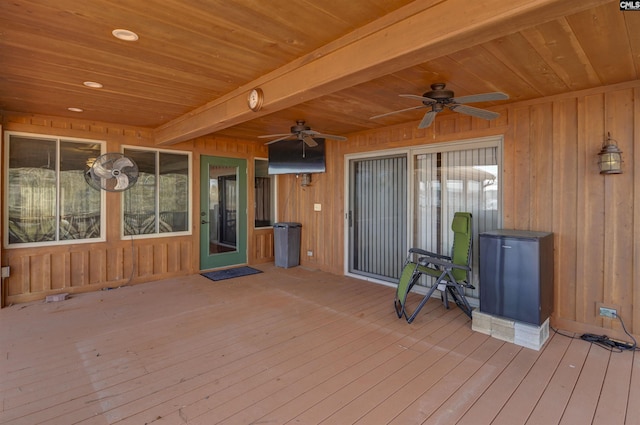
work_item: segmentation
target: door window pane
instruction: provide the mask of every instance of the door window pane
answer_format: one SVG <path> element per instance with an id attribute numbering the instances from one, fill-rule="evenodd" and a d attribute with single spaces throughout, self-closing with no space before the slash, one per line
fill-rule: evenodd
<path id="1" fill-rule="evenodd" d="M 209 166 L 209 212 L 210 222 L 209 227 L 210 231 L 209 250 L 209 255 L 228 252 L 235 252 L 237 249 L 237 206 L 238 202 L 237 181 L 238 168 L 221 165 L 212 165 Z"/>

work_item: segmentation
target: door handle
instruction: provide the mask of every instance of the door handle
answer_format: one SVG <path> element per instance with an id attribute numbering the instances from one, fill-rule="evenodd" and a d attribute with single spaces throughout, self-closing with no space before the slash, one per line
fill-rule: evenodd
<path id="1" fill-rule="evenodd" d="M 201 224 L 207 224 L 210 222 L 203 220 L 201 220 Z"/>

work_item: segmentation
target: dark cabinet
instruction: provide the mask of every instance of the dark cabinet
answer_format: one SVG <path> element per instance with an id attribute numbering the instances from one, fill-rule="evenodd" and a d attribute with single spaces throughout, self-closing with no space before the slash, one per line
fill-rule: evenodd
<path id="1" fill-rule="evenodd" d="M 532 324 L 539 326 L 550 316 L 553 308 L 553 233 L 515 230 L 496 230 L 482 233 L 479 237 L 480 307 L 481 312 Z"/>

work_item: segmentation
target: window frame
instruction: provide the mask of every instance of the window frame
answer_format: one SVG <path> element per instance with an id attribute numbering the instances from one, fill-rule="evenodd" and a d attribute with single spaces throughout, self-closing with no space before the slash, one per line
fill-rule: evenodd
<path id="1" fill-rule="evenodd" d="M 8 249 L 36 248 L 40 247 L 98 243 L 106 241 L 106 195 L 105 191 L 100 191 L 100 236 L 96 238 L 74 239 L 58 239 L 51 241 L 16 243 L 9 243 L 9 204 L 8 200 L 9 194 L 10 151 L 11 139 L 12 136 L 29 138 L 41 140 L 46 140 L 50 139 L 55 146 L 56 204 L 56 238 L 59 238 L 60 232 L 59 220 L 60 216 L 60 143 L 66 141 L 76 143 L 96 144 L 100 146 L 100 155 L 105 154 L 106 140 L 101 140 L 45 134 L 5 130 L 3 139 L 4 147 L 2 151 L 4 155 L 4 169 L 3 176 L 4 180 L 3 187 L 4 192 L 2 198 L 4 219 L 2 224 L 3 228 L 3 247 Z"/>
<path id="2" fill-rule="evenodd" d="M 125 234 L 125 192 L 121 192 L 120 225 L 120 236 L 121 240 L 129 240 L 170 237 L 189 236 L 193 234 L 192 228 L 193 226 L 193 169 L 192 152 L 179 150 L 163 149 L 142 146 L 130 145 L 122 145 L 120 151 L 126 156 L 125 149 L 134 150 L 140 152 L 151 152 L 155 153 L 155 173 L 156 180 L 155 185 L 156 191 L 155 202 L 154 209 L 155 207 L 156 221 L 159 217 L 160 211 L 160 194 L 159 187 L 160 183 L 159 174 L 159 165 L 160 153 L 166 153 L 174 155 L 185 155 L 187 160 L 188 169 L 187 178 L 188 191 L 187 196 L 187 210 L 186 214 L 187 222 L 187 230 L 171 232 L 159 232 L 139 234 Z"/>
<path id="3" fill-rule="evenodd" d="M 277 187 L 278 189 L 277 180 L 278 182 L 277 175 L 269 174 L 267 172 L 267 175 L 271 180 L 273 187 L 271 191 L 272 200 L 273 204 L 272 213 L 273 214 L 272 218 L 273 224 L 265 226 L 255 226 L 255 208 L 257 207 L 257 203 L 255 190 L 254 191 L 253 204 L 254 202 L 254 218 L 253 223 L 254 229 L 271 229 L 277 221 Z M 256 170 L 256 161 L 264 161 L 268 164 L 268 158 L 254 157 L 253 167 L 254 171 L 254 188 L 255 188 Z"/>

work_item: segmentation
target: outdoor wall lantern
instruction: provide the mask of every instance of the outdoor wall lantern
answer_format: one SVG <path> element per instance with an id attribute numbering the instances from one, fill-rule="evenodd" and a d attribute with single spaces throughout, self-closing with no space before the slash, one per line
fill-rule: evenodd
<path id="1" fill-rule="evenodd" d="M 610 133 L 607 133 L 607 138 L 603 142 L 601 150 L 598 155 L 599 156 L 598 165 L 600 170 L 600 174 L 621 174 L 622 172 L 621 168 L 622 162 L 622 151 L 619 149 L 615 140 L 611 138 Z"/>

